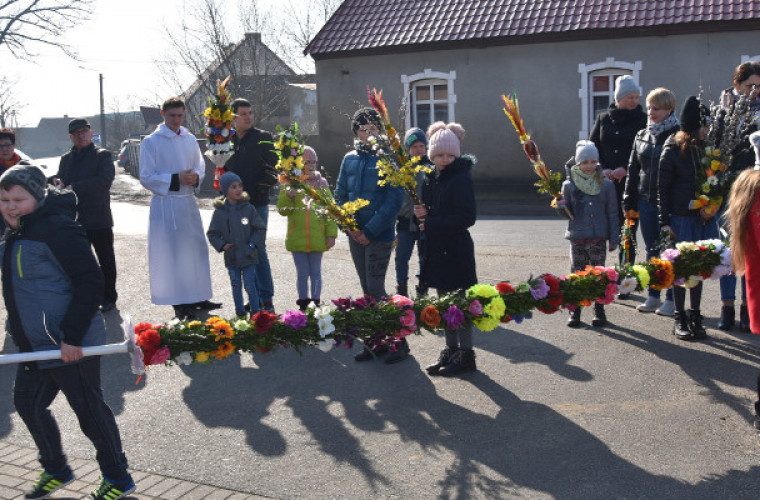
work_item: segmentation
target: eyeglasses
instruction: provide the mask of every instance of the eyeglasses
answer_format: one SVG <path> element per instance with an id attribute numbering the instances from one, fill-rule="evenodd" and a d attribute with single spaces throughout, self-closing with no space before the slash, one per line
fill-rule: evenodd
<path id="1" fill-rule="evenodd" d="M 71 131 L 71 135 L 85 135 L 91 131 L 92 130 L 88 128 L 84 128 L 82 129 L 78 129 L 72 132 Z"/>
<path id="2" fill-rule="evenodd" d="M 10 143 L 3 143 L 5 144 L 0 144 L 0 149 L 13 148 L 14 148 L 14 144 Z"/>

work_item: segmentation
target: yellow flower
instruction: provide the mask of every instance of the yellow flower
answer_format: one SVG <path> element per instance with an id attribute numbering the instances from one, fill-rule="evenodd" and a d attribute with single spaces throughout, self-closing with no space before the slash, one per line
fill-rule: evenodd
<path id="1" fill-rule="evenodd" d="M 217 347 L 211 354 L 214 357 L 219 360 L 225 359 L 227 357 L 235 351 L 235 346 L 230 342 L 224 342 Z"/>
<path id="2" fill-rule="evenodd" d="M 478 329 L 484 332 L 492 331 L 499 326 L 500 321 L 498 318 L 494 318 L 490 316 L 484 316 L 474 320 L 473 322 Z"/>
<path id="3" fill-rule="evenodd" d="M 222 116 L 222 120 L 227 122 L 232 120 L 233 118 L 233 113 L 230 111 L 232 110 L 227 109 Z"/>
<path id="4" fill-rule="evenodd" d="M 209 359 L 209 353 L 208 353 L 204 351 L 201 351 L 196 354 L 195 361 L 201 363 L 206 363 Z"/>
<path id="5" fill-rule="evenodd" d="M 192 320 L 194 321 L 190 321 L 187 325 L 188 328 L 192 328 L 197 327 L 202 325 L 202 322 L 197 320 Z"/>
<path id="6" fill-rule="evenodd" d="M 469 288 L 467 292 L 467 298 L 474 298 L 478 297 L 487 298 L 495 297 L 499 295 L 498 290 L 494 286 L 485 284 L 476 284 Z"/>
<path id="7" fill-rule="evenodd" d="M 717 160 L 713 159 L 710 163 L 710 168 L 714 171 L 719 171 L 721 166 L 721 162 Z"/>
<path id="8" fill-rule="evenodd" d="M 497 320 L 503 316 L 505 312 L 506 308 L 505 304 L 503 300 L 499 295 L 483 308 L 483 313 Z"/>
<path id="9" fill-rule="evenodd" d="M 650 278 L 648 271 L 644 266 L 640 265 L 634 265 L 633 270 L 636 274 L 638 280 L 642 288 L 645 289 L 649 286 Z"/>
<path id="10" fill-rule="evenodd" d="M 223 321 L 222 318 L 215 316 L 211 316 L 213 317 L 208 318 L 206 322 L 206 326 L 212 326 L 216 323 L 220 321 Z"/>
<path id="11" fill-rule="evenodd" d="M 294 161 L 296 168 L 303 169 L 304 165 L 302 156 L 297 156 Z"/>
<path id="12" fill-rule="evenodd" d="M 210 115 L 213 120 L 220 120 L 221 118 L 221 114 L 219 110 L 218 109 L 214 109 L 211 113 L 211 115 Z"/>
<path id="13" fill-rule="evenodd" d="M 211 115 L 212 109 L 213 108 L 209 107 L 204 110 L 203 116 L 208 117 Z"/>

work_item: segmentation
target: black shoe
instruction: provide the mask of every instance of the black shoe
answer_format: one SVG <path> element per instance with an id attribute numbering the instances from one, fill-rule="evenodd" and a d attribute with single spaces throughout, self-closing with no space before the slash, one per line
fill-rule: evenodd
<path id="1" fill-rule="evenodd" d="M 401 341 L 396 343 L 394 351 L 392 347 L 389 351 L 388 355 L 384 359 L 385 364 L 391 364 L 396 363 L 402 361 L 407 358 L 410 352 L 410 348 L 408 343 L 406 339 L 402 339 Z"/>
<path id="2" fill-rule="evenodd" d="M 369 361 L 381 356 L 385 355 L 388 351 L 388 347 L 384 345 L 374 349 L 370 349 L 366 347 L 364 347 L 363 351 L 354 356 L 355 361 L 360 362 Z"/>
<path id="3" fill-rule="evenodd" d="M 408 296 L 408 282 L 398 282 L 397 284 L 396 293 L 397 295 Z"/>
<path id="4" fill-rule="evenodd" d="M 598 327 L 607 325 L 607 321 L 605 312 L 603 304 L 595 303 L 594 306 L 594 315 L 592 319 L 592 326 Z"/>
<path id="5" fill-rule="evenodd" d="M 275 310 L 272 301 L 264 301 L 262 305 L 262 310 L 264 310 L 271 313 L 275 313 Z"/>
<path id="6" fill-rule="evenodd" d="M 441 352 L 437 362 L 426 367 L 427 373 L 432 376 L 439 374 L 439 370 L 444 366 L 448 364 L 451 357 L 458 349 L 457 347 L 452 347 L 447 345 Z"/>
<path id="7" fill-rule="evenodd" d="M 750 325 L 750 321 L 748 312 L 748 308 L 746 304 L 742 304 L 740 308 L 740 331 L 745 332 L 750 332 L 751 330 Z"/>
<path id="8" fill-rule="evenodd" d="M 699 310 L 693 310 L 693 309 L 689 311 L 689 329 L 693 335 L 695 339 L 703 339 L 708 337 L 707 333 L 702 323 L 702 317 Z"/>
<path id="9" fill-rule="evenodd" d="M 204 301 L 198 302 L 190 305 L 192 308 L 198 310 L 213 310 L 221 308 L 223 304 L 222 303 L 212 302 L 209 299 Z"/>
<path id="10" fill-rule="evenodd" d="M 695 337 L 692 332 L 689 328 L 689 323 L 687 315 L 685 311 L 676 311 L 674 315 L 675 321 L 673 328 L 673 334 L 680 340 L 691 340 Z"/>
<path id="11" fill-rule="evenodd" d="M 298 306 L 300 311 L 305 312 L 310 302 L 310 299 L 306 298 L 307 299 L 298 299 L 296 302 L 297 306 Z"/>
<path id="12" fill-rule="evenodd" d="M 581 313 L 581 307 L 577 307 L 569 313 L 570 315 L 567 321 L 567 326 L 573 328 L 579 327 L 581 323 L 580 319 Z"/>
<path id="13" fill-rule="evenodd" d="M 734 327 L 735 323 L 735 310 L 733 306 L 722 306 L 721 311 L 721 315 L 717 327 L 719 330 L 726 331 L 730 331 Z"/>
<path id="14" fill-rule="evenodd" d="M 175 317 L 181 321 L 188 321 L 192 320 L 197 319 L 192 306 L 190 305 L 183 304 L 179 305 L 173 306 L 175 313 Z"/>
<path id="15" fill-rule="evenodd" d="M 74 480 L 74 476 L 70 469 L 66 472 L 59 474 L 50 474 L 44 468 L 34 486 L 32 490 L 25 494 L 25 499 L 41 499 L 48 498 L 51 494 L 64 486 Z"/>
<path id="16" fill-rule="evenodd" d="M 448 364 L 439 369 L 438 374 L 444 376 L 449 376 L 474 371 L 477 369 L 475 359 L 475 352 L 471 349 L 458 349 L 451 357 Z"/>

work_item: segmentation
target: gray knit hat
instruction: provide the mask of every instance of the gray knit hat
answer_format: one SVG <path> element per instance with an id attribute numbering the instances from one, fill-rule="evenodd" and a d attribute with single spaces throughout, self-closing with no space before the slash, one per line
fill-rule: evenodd
<path id="1" fill-rule="evenodd" d="M 617 102 L 629 95 L 635 93 L 640 94 L 640 90 L 638 85 L 632 77 L 628 75 L 618 77 L 615 81 L 615 90 L 614 94 L 616 103 Z"/>
<path id="2" fill-rule="evenodd" d="M 404 137 L 404 145 L 407 151 L 411 148 L 411 146 L 417 142 L 422 142 L 427 148 L 428 144 L 428 140 L 426 134 L 422 129 L 415 127 L 408 129 Z"/>
<path id="3" fill-rule="evenodd" d="M 590 160 L 599 161 L 599 153 L 597 148 L 593 142 L 586 140 L 581 140 L 577 142 L 576 147 L 575 160 L 576 164 L 580 164 L 584 161 Z"/>
<path id="4" fill-rule="evenodd" d="M 236 174 L 232 172 L 227 172 L 221 176 L 219 180 L 221 193 L 226 196 L 229 188 L 233 183 L 238 182 L 242 182 L 240 177 Z"/>
<path id="5" fill-rule="evenodd" d="M 40 168 L 34 165 L 16 165 L 6 170 L 0 177 L 0 185 L 18 185 L 30 193 L 38 201 L 43 199 L 46 195 L 47 180 L 44 174 Z"/>

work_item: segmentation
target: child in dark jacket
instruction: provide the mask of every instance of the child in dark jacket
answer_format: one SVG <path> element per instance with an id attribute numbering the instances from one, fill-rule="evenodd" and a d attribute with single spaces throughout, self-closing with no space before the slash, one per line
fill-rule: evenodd
<path id="1" fill-rule="evenodd" d="M 617 198 L 615 187 L 611 181 L 603 177 L 599 159 L 599 153 L 593 142 L 581 140 L 576 145 L 576 155 L 566 163 L 567 178 L 562 185 L 562 199 L 558 204 L 558 214 L 568 218 L 566 207 L 574 218 L 568 220 L 565 238 L 571 241 L 571 272 L 583 270 L 588 266 L 604 266 L 607 248 L 611 252 L 619 245 L 620 238 L 617 211 Z M 604 305 L 596 302 L 592 326 L 602 326 L 607 323 Z M 567 325 L 574 328 L 580 325 L 581 307 L 571 310 Z"/>
<path id="2" fill-rule="evenodd" d="M 246 315 L 242 291 L 244 287 L 248 295 L 251 315 L 259 311 L 259 299 L 256 281 L 256 266 L 259 262 L 258 248 L 261 248 L 266 232 L 266 225 L 259 215 L 254 206 L 250 204 L 248 194 L 244 191 L 240 177 L 236 173 L 228 172 L 220 177 L 221 192 L 225 194 L 214 201 L 215 210 L 207 232 L 208 241 L 219 252 L 224 252 L 224 261 L 229 273 L 236 315 L 241 317 Z"/>
<path id="3" fill-rule="evenodd" d="M 21 352 L 61 350 L 61 360 L 19 363 L 14 388 L 14 405 L 38 447 L 42 473 L 26 498 L 45 498 L 74 479 L 62 446 L 59 428 L 49 408 L 59 392 L 63 392 L 84 433 L 95 446 L 102 477 L 101 485 L 88 499 L 119 499 L 134 491 L 135 485 L 127 470 L 127 462 L 114 416 L 103 398 L 100 382 L 100 357 L 83 358 L 82 346 L 105 345 L 106 329 L 99 309 L 104 287 L 104 279 L 84 230 L 75 220 L 76 197 L 73 193 L 46 186 L 46 177 L 38 167 L 17 165 L 7 170 L 0 178 L 0 211 L 9 229 L 1 250 L 3 295 L 8 316 L 7 331 Z"/>
<path id="4" fill-rule="evenodd" d="M 427 175 L 422 188 L 422 205 L 414 205 L 414 214 L 420 225 L 422 254 L 421 281 L 437 290 L 439 295 L 450 292 L 464 292 L 477 282 L 474 244 L 468 229 L 476 223 L 476 203 L 471 171 L 476 161 L 472 156 L 462 155 L 460 143 L 466 133 L 463 127 L 456 123 L 435 122 L 428 129 L 430 157 L 436 169 Z M 445 331 L 445 346 L 437 362 L 426 367 L 427 374 L 449 376 L 476 370 L 475 353 L 473 349 L 472 325 Z"/>

